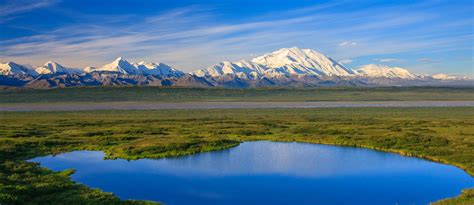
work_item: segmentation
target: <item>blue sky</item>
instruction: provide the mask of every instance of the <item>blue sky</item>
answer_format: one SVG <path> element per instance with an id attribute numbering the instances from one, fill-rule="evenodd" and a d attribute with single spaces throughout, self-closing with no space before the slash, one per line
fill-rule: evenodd
<path id="1" fill-rule="evenodd" d="M 195 1 L 131 0 L 0 0 L 0 62 L 11 61 L 28 64 L 41 64 L 50 59 L 70 67 L 100 66 L 122 56 L 132 61 L 142 60 L 167 63 L 185 71 L 200 69 L 224 60 L 232 61 L 246 59 L 285 47 L 309 48 L 322 52 L 352 68 L 369 63 L 377 63 L 403 67 L 415 72 L 428 74 L 439 73 L 474 75 L 474 36 L 474 6 L 472 0 L 446 1 L 435 0 L 431 1 L 336 1 L 278 0 L 228 1 L 210 0 Z"/>

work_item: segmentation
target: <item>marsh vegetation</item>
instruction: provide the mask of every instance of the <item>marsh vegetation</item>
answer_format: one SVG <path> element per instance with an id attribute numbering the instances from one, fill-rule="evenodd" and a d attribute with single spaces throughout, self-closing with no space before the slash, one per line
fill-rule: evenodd
<path id="1" fill-rule="evenodd" d="M 2 123 L 0 127 L 0 171 L 0 200 L 8 204 L 20 204 L 51 201 L 59 203 L 67 198 L 74 201 L 93 203 L 117 203 L 118 199 L 112 195 L 79 185 L 67 179 L 70 171 L 55 173 L 23 160 L 39 156 L 54 154 L 75 150 L 104 150 L 108 158 L 140 159 L 182 155 L 229 148 L 243 141 L 260 140 L 283 141 L 292 141 L 362 147 L 420 157 L 457 166 L 465 170 L 472 175 L 474 170 L 474 108 L 470 107 L 447 108 L 335 108 L 313 109 L 225 109 L 191 110 L 120 111 L 42 112 L 4 112 L 0 114 Z M 472 202 L 472 191 L 467 191 L 462 200 Z M 121 201 L 121 203 L 145 203 L 143 202 Z"/>

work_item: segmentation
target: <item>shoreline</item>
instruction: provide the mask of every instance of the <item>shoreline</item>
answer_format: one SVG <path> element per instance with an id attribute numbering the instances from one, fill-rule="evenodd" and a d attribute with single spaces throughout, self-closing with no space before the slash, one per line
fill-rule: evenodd
<path id="1" fill-rule="evenodd" d="M 438 158 L 430 156 L 411 153 L 403 150 L 391 149 L 387 149 L 358 144 L 349 144 L 330 142 L 320 142 L 300 140 L 287 141 L 260 139 L 255 140 L 249 140 L 239 141 L 234 144 L 222 147 L 215 147 L 215 149 L 203 150 L 195 152 L 186 152 L 171 154 L 164 154 L 158 157 L 156 156 L 145 157 L 123 156 L 112 156 L 111 153 L 106 150 L 97 149 L 81 149 L 65 151 L 58 153 L 53 154 L 56 155 L 76 151 L 99 151 L 104 153 L 105 160 L 109 160 L 122 159 L 127 160 L 154 159 L 158 159 L 179 157 L 188 156 L 201 153 L 212 152 L 220 151 L 236 147 L 246 142 L 259 141 L 277 142 L 290 143 L 304 143 L 318 145 L 323 145 L 344 147 L 364 149 L 395 154 L 397 154 L 401 156 L 418 158 L 419 159 L 442 164 L 455 167 L 460 169 L 468 175 L 474 178 L 474 173 L 466 167 L 460 164 L 451 162 Z M 436 201 L 430 202 L 430 205 L 437 202 L 461 196 L 459 195 L 441 199 Z M 51 155 L 52 154 L 44 155 L 36 156 L 32 158 L 22 160 L 30 164 L 32 159 L 39 157 Z M 468 187 L 461 190 L 461 193 L 467 190 L 474 189 L 474 187 Z M 52 169 L 42 166 L 41 167 L 51 170 Z M 69 179 L 74 182 L 77 183 L 75 180 Z M 103 190 L 100 191 L 104 192 Z"/>

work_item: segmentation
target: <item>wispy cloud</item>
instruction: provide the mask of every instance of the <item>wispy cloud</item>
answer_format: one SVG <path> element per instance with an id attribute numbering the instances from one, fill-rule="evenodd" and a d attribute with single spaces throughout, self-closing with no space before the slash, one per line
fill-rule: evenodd
<path id="1" fill-rule="evenodd" d="M 343 59 L 338 62 L 341 63 L 345 65 L 348 64 L 350 64 L 354 61 L 351 59 Z"/>
<path id="2" fill-rule="evenodd" d="M 20 0 L 16 1 L 8 1 L 5 3 L 0 5 L 0 25 L 4 24 L 17 18 L 23 13 L 28 12 L 33 10 L 47 7 L 55 4 L 59 2 L 59 0 Z"/>
<path id="3" fill-rule="evenodd" d="M 374 60 L 381 63 L 386 63 L 397 62 L 402 61 L 401 59 L 391 58 L 378 58 L 374 59 Z"/>
<path id="4" fill-rule="evenodd" d="M 434 60 L 430 58 L 419 58 L 418 61 L 426 63 L 432 62 Z"/>
<path id="5" fill-rule="evenodd" d="M 426 58 L 419 58 L 417 59 L 419 62 L 426 63 L 440 62 L 440 59 Z"/>
<path id="6" fill-rule="evenodd" d="M 0 6 L 0 16 L 4 17 L 24 12 L 27 12 L 32 10 L 50 6 L 59 2 L 59 0 L 15 0 L 13 1 L 8 1 Z"/>
<path id="7" fill-rule="evenodd" d="M 357 45 L 357 44 L 358 43 L 354 42 L 345 41 L 338 44 L 340 47 L 353 47 Z"/>

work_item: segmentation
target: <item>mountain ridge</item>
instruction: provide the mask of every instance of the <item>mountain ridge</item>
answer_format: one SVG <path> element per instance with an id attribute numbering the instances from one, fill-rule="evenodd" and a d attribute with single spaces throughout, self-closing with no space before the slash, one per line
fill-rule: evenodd
<path id="1" fill-rule="evenodd" d="M 420 76 L 413 74 L 407 70 L 403 68 L 397 67 L 390 67 L 386 65 L 378 64 L 369 64 L 360 67 L 355 70 L 355 73 L 362 76 L 373 77 L 383 77 L 392 78 L 413 79 L 420 79 Z"/>
<path id="2" fill-rule="evenodd" d="M 296 47 L 290 48 L 283 48 L 273 52 L 264 54 L 249 61 L 245 60 L 234 62 L 224 61 L 204 69 L 192 72 L 192 74 L 202 77 L 207 75 L 214 77 L 226 74 L 231 74 L 250 79 L 254 79 L 258 77 L 277 77 L 293 75 L 335 76 L 349 76 L 354 74 L 353 70 L 347 68 L 323 54 L 310 49 L 300 49 Z"/>
<path id="3" fill-rule="evenodd" d="M 386 86 L 415 85 L 431 83 L 445 83 L 453 81 L 469 82 L 473 79 L 466 76 L 452 76 L 444 74 L 438 74 L 431 76 L 414 74 L 407 69 L 378 64 L 370 64 L 352 69 L 343 65 L 322 53 L 309 49 L 300 49 L 296 47 L 283 48 L 254 58 L 250 60 L 242 60 L 234 62 L 223 61 L 212 66 L 202 69 L 187 73 L 181 71 L 163 63 L 152 63 L 141 61 L 137 63 L 131 62 L 119 56 L 112 62 L 99 67 L 87 67 L 83 69 L 69 68 L 53 61 L 48 61 L 44 65 L 34 68 L 11 62 L 0 64 L 0 75 L 6 76 L 0 85 L 10 82 L 19 84 L 24 81 L 26 86 L 35 87 L 59 87 L 89 85 L 145 85 L 166 86 L 170 85 L 183 86 L 200 86 L 245 87 L 280 86 L 293 86 L 297 87 L 318 86 L 364 86 L 375 85 Z"/>

